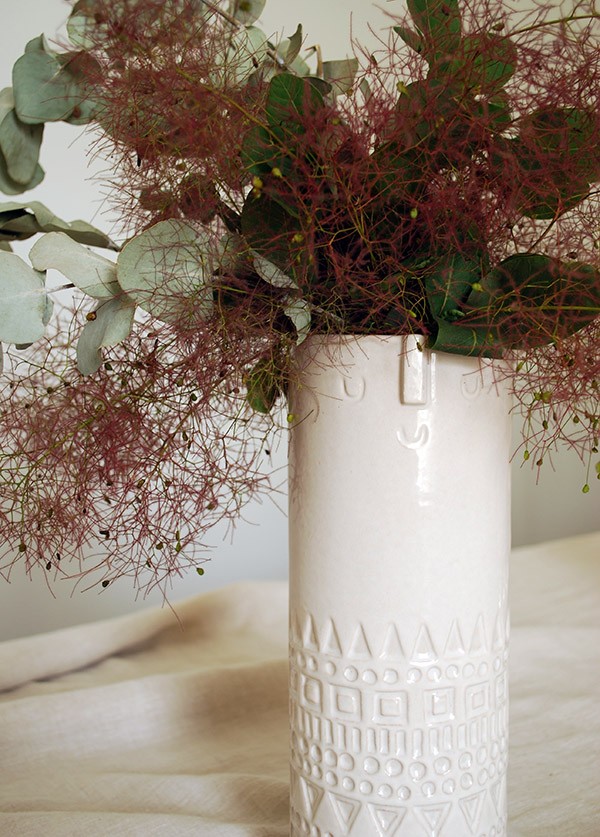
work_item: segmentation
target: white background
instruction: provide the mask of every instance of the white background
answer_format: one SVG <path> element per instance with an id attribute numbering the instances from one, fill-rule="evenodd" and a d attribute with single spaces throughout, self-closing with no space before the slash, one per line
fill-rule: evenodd
<path id="1" fill-rule="evenodd" d="M 584 468 L 572 453 L 564 452 L 554 458 L 555 473 L 546 465 L 536 486 L 537 474 L 516 461 L 513 470 L 513 544 L 518 545 L 594 530 L 600 526 L 600 482 L 592 478 L 591 492 L 584 496 L 580 489 L 586 478 Z M 41 578 L 30 580 L 18 566 L 9 585 L 0 579 L 0 640 L 116 615 L 160 602 L 160 595 L 136 601 L 129 583 L 114 584 L 104 591 L 73 592 L 71 583 L 63 583 L 51 596 Z M 248 506 L 232 540 L 226 529 L 215 530 L 211 539 L 214 547 L 202 578 L 193 572 L 175 584 L 169 596 L 170 602 L 238 580 L 274 578 L 281 579 L 287 577 L 287 523 L 284 515 L 270 501 Z M 45 181 L 35 190 L 22 196 L 24 201 L 32 198 L 42 201 L 59 216 L 69 221 L 80 217 L 108 230 L 107 206 L 103 197 L 98 173 L 102 164 L 90 160 L 86 135 L 80 127 L 47 125 L 41 161 L 46 173 Z M 385 13 L 401 12 L 401 0 L 382 1 L 378 10 L 366 0 L 303 0 L 302 4 L 283 0 L 269 0 L 261 26 L 269 34 L 283 30 L 291 35 L 299 21 L 303 23 L 307 47 L 318 41 L 326 58 L 340 58 L 349 53 L 350 19 L 352 14 L 352 34 L 365 44 L 375 44 L 375 35 L 369 31 L 369 23 L 376 34 L 386 25 Z M 69 3 L 59 0 L 2 0 L 3 12 L 0 33 L 0 88 L 10 85 L 12 65 L 22 53 L 25 43 L 43 32 L 52 40 L 69 14 Z M 283 438 L 274 463 L 284 468 L 287 443 Z M 518 439 L 518 422 L 514 438 Z"/>

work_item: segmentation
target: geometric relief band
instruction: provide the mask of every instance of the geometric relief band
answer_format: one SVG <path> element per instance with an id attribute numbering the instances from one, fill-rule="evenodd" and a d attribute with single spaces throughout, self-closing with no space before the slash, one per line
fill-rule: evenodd
<path id="1" fill-rule="evenodd" d="M 362 624 L 356 625 L 349 636 L 342 636 L 338 626 L 330 619 L 320 626 L 310 614 L 292 614 L 290 653 L 290 700 L 292 759 L 292 835 L 378 837 L 471 837 L 502 837 L 506 834 L 505 805 L 507 753 L 507 616 L 504 610 L 488 620 L 481 613 L 472 626 L 453 621 L 438 648 L 428 626 L 422 625 L 415 637 L 401 637 L 397 626 L 390 625 L 382 637 L 372 637 Z"/>

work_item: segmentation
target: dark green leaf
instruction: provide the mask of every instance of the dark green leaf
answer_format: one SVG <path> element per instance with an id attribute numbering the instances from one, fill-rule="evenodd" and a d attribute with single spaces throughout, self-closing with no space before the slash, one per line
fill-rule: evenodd
<path id="1" fill-rule="evenodd" d="M 458 0 L 407 0 L 407 7 L 414 21 L 420 32 L 433 42 L 436 52 L 451 52 L 459 48 L 461 33 L 461 18 Z"/>
<path id="2" fill-rule="evenodd" d="M 272 129 L 285 128 L 286 132 L 291 132 L 295 133 L 302 130 L 305 120 L 305 115 L 316 110 L 323 105 L 323 96 L 316 79 L 304 78 L 299 78 L 288 73 L 281 73 L 271 80 L 267 96 L 266 108 L 267 122 Z"/>
<path id="3" fill-rule="evenodd" d="M 294 237 L 299 231 L 300 227 L 297 219 L 288 213 L 280 204 L 265 194 L 257 195 L 251 192 L 246 199 L 241 214 L 241 231 L 249 246 L 254 250 L 267 258 L 284 271 L 289 271 L 290 266 L 293 262 L 292 245 Z"/>
<path id="4" fill-rule="evenodd" d="M 494 333 L 485 327 L 475 328 L 468 324 L 463 324 L 459 322 L 451 323 L 441 320 L 437 324 L 436 333 L 427 339 L 427 347 L 434 350 L 469 356 L 494 357 L 501 356 L 502 346 L 496 344 L 496 339 Z"/>
<path id="5" fill-rule="evenodd" d="M 511 347 L 544 345 L 573 333 L 587 325 L 600 315 L 600 273 L 592 266 L 576 262 L 566 263 L 541 254 L 524 253 L 508 257 L 483 277 L 468 299 L 468 322 L 472 325 L 480 311 L 480 319 L 490 324 L 488 329 L 494 332 L 498 342 Z"/>
<path id="6" fill-rule="evenodd" d="M 450 75 L 466 89 L 490 95 L 499 91 L 514 74 L 518 58 L 518 49 L 509 37 L 490 33 L 478 33 L 465 36 L 460 49 L 451 61 L 445 63 L 431 72 L 437 74 Z"/>
<path id="7" fill-rule="evenodd" d="M 418 53 L 423 52 L 423 40 L 417 32 L 406 27 L 398 25 L 393 27 L 393 29 L 402 39 L 406 44 Z"/>
<path id="8" fill-rule="evenodd" d="M 424 277 L 425 290 L 430 309 L 434 317 L 449 320 L 455 319 L 455 312 L 460 310 L 471 289 L 473 284 L 479 280 L 481 271 L 480 262 L 473 259 L 469 259 L 458 253 L 453 253 L 436 264 L 433 270 L 428 269 Z"/>

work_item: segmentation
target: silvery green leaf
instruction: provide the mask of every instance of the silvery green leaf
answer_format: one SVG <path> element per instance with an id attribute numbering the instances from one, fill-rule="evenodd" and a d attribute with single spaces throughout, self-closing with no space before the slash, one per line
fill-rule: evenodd
<path id="1" fill-rule="evenodd" d="M 72 240 L 66 233 L 54 232 L 42 236 L 35 244 L 29 254 L 30 261 L 35 269 L 41 271 L 56 269 L 78 288 L 90 296 L 99 299 L 107 299 L 121 292 L 117 279 L 116 264 Z"/>
<path id="2" fill-rule="evenodd" d="M 305 60 L 300 56 L 296 56 L 289 66 L 289 67 L 297 76 L 304 77 L 309 75 L 311 71 L 309 66 Z"/>
<path id="3" fill-rule="evenodd" d="M 239 31 L 232 37 L 230 46 L 226 55 L 224 67 L 226 73 L 232 76 L 235 83 L 242 84 L 263 64 L 268 56 L 268 40 L 266 35 L 258 28 L 251 26 Z"/>
<path id="4" fill-rule="evenodd" d="M 2 152 L 0 150 L 0 191 L 8 195 L 18 195 L 33 188 L 41 183 L 44 177 L 44 171 L 39 165 L 36 165 L 33 177 L 27 184 L 20 183 L 11 178 L 8 172 L 8 168 L 7 163 Z"/>
<path id="5" fill-rule="evenodd" d="M 2 373 L 4 369 L 4 356 L 3 347 L 1 343 L 0 344 L 0 373 Z"/>
<path id="6" fill-rule="evenodd" d="M 97 32 L 96 39 L 91 35 L 97 30 L 98 26 L 95 20 L 92 10 L 89 5 L 89 0 L 79 0 L 74 6 L 66 25 L 68 35 L 71 42 L 76 46 L 84 50 L 90 49 L 97 40 Z"/>
<path id="7" fill-rule="evenodd" d="M 331 84 L 332 88 L 332 92 L 334 96 L 351 92 L 359 65 L 357 58 L 323 62 L 323 78 Z"/>
<path id="8" fill-rule="evenodd" d="M 290 299 L 287 304 L 283 309 L 285 314 L 292 322 L 296 328 L 297 336 L 296 344 L 298 345 L 303 342 L 310 333 L 311 319 L 310 307 L 308 303 L 305 299 Z"/>
<path id="9" fill-rule="evenodd" d="M 14 109 L 14 98 L 12 88 L 7 87 L 0 90 L 0 124 L 7 114 Z"/>
<path id="10" fill-rule="evenodd" d="M 210 253 L 211 241 L 206 231 L 199 232 L 189 224 L 183 221 L 172 219 L 159 222 L 130 240 L 119 254 L 117 262 L 117 278 L 121 287 L 141 308 L 160 320 L 177 323 L 186 309 L 186 302 L 192 302 L 194 314 L 209 317 L 213 310 L 212 290 L 207 280 L 213 274 Z"/>
<path id="11" fill-rule="evenodd" d="M 102 363 L 101 349 L 117 345 L 128 337 L 134 322 L 135 303 L 126 296 L 117 297 L 113 298 L 102 303 L 94 310 L 95 318 L 87 321 L 78 340 L 76 353 L 78 370 L 84 375 L 89 375 L 98 370 Z"/>
<path id="12" fill-rule="evenodd" d="M 43 336 L 48 319 L 50 304 L 45 290 L 43 274 L 34 270 L 15 254 L 0 251 L 0 341 L 11 343 L 31 343 Z"/>
<path id="13" fill-rule="evenodd" d="M 287 40 L 287 46 L 284 55 L 285 63 L 289 66 L 299 54 L 302 44 L 303 36 L 302 25 L 298 24 L 297 28 L 293 35 Z"/>
<path id="14" fill-rule="evenodd" d="M 274 264 L 270 261 L 257 253 L 253 253 L 253 265 L 256 272 L 262 279 L 275 287 L 282 288 L 292 288 L 297 289 L 297 284 L 288 276 Z"/>
<path id="15" fill-rule="evenodd" d="M 35 175 L 43 133 L 43 125 L 26 125 L 19 120 L 14 109 L 14 98 L 11 88 L 6 88 L 0 92 L 0 151 L 4 157 L 8 176 L 17 183 L 25 185 L 31 182 Z"/>
<path id="16" fill-rule="evenodd" d="M 80 93 L 73 85 L 69 73 L 65 74 L 56 54 L 47 47 L 43 35 L 28 42 L 24 55 L 19 58 L 13 68 L 13 92 L 15 99 L 15 109 L 20 120 L 25 123 L 32 124 L 61 120 L 69 116 L 82 99 Z"/>
<path id="17" fill-rule="evenodd" d="M 360 92 L 365 100 L 369 100 L 371 96 L 371 88 L 369 83 L 367 79 L 363 78 L 359 83 L 358 88 Z"/>
<path id="18" fill-rule="evenodd" d="M 234 232 L 228 232 L 220 239 L 218 247 L 218 260 L 215 269 L 220 272 L 236 273 L 240 270 L 250 251 L 247 243 L 243 237 L 238 233 Z"/>
<path id="19" fill-rule="evenodd" d="M 266 4 L 266 0 L 232 0 L 230 8 L 230 13 L 242 24 L 247 26 L 253 23 L 259 18 L 263 11 Z"/>
<path id="20" fill-rule="evenodd" d="M 22 240 L 40 232 L 63 232 L 71 238 L 83 244 L 114 250 L 119 249 L 107 235 L 86 222 L 78 220 L 71 222 L 66 222 L 59 218 L 43 204 L 37 201 L 23 203 L 12 201 L 0 203 L 0 232 L 7 238 Z"/>

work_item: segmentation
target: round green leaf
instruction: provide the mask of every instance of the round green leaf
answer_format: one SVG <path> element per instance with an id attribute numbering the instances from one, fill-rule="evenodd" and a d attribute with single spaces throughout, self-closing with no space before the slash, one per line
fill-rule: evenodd
<path id="1" fill-rule="evenodd" d="M 44 171 L 38 164 L 35 168 L 34 175 L 30 181 L 26 184 L 20 183 L 16 181 L 9 175 L 7 162 L 0 150 L 0 191 L 8 195 L 18 195 L 33 188 L 41 183 L 45 175 Z"/>
<path id="2" fill-rule="evenodd" d="M 21 121 L 30 124 L 61 120 L 70 115 L 82 97 L 73 88 L 70 77 L 62 71 L 62 66 L 53 52 L 47 47 L 43 35 L 27 43 L 25 54 L 18 59 L 13 68 L 13 87 L 16 111 Z"/>
<path id="3" fill-rule="evenodd" d="M 253 257 L 253 265 L 256 272 L 262 279 L 277 288 L 292 288 L 296 289 L 298 287 L 294 280 L 288 276 L 274 264 L 270 260 L 254 252 Z"/>
<path id="4" fill-rule="evenodd" d="M 17 183 L 25 185 L 31 182 L 35 175 L 43 133 L 43 125 L 26 125 L 19 120 L 14 109 L 14 98 L 11 88 L 6 88 L 0 92 L 0 151 L 4 157 L 8 176 Z"/>
<path id="5" fill-rule="evenodd" d="M 295 326 L 297 336 L 296 341 L 297 345 L 301 344 L 308 336 L 310 332 L 311 322 L 311 317 L 310 306 L 306 300 L 300 298 L 296 299 L 290 298 L 287 304 L 283 309 L 285 314 Z"/>
<path id="6" fill-rule="evenodd" d="M 73 241 L 66 233 L 52 232 L 41 237 L 30 251 L 29 258 L 34 268 L 39 271 L 55 269 L 61 272 L 68 280 L 85 293 L 97 299 L 110 298 L 119 293 L 120 287 L 117 281 L 117 272 L 115 263 Z"/>
<path id="7" fill-rule="evenodd" d="M 43 274 L 34 270 L 15 254 L 0 251 L 0 340 L 9 343 L 31 343 L 43 336 L 51 311 L 51 304 L 45 291 Z"/>
<path id="8" fill-rule="evenodd" d="M 101 348 L 109 348 L 123 341 L 129 336 L 134 321 L 135 305 L 132 300 L 123 295 L 120 297 L 111 299 L 100 304 L 94 312 L 94 318 L 86 322 L 77 344 L 77 365 L 80 372 L 84 375 L 93 374 L 102 364 Z"/>
<path id="9" fill-rule="evenodd" d="M 128 242 L 119 255 L 117 262 L 117 279 L 122 289 L 143 309 L 160 320 L 176 323 L 192 303 L 195 316 L 209 317 L 213 310 L 212 291 L 206 280 L 212 273 L 210 250 L 211 242 L 207 233 L 197 231 L 190 225 L 182 221 L 172 219 L 157 223 Z"/>
<path id="10" fill-rule="evenodd" d="M 255 22 L 261 16 L 266 4 L 266 0 L 232 0 L 230 13 L 242 24 L 247 26 Z"/>

